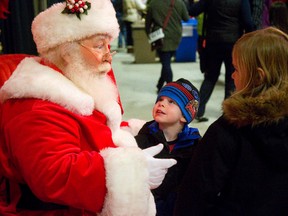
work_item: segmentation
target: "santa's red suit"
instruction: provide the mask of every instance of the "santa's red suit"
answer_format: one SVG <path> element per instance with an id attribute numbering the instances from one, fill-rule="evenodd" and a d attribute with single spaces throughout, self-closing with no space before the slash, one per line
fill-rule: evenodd
<path id="1" fill-rule="evenodd" d="M 0 215 L 43 215 L 96 215 L 96 211 L 102 215 L 155 215 L 155 205 L 148 186 L 148 176 L 146 160 L 140 148 L 129 146 L 116 147 L 112 131 L 107 125 L 108 119 L 113 121 L 113 116 L 108 116 L 99 111 L 95 110 L 93 98 L 78 88 L 59 71 L 46 65 L 41 64 L 40 58 L 32 57 L 23 60 L 9 79 L 0 90 L 0 98 L 3 104 L 1 108 L 0 155 L 1 161 L 0 170 L 9 180 L 9 202 L 0 202 Z M 21 209 L 21 203 L 23 199 L 27 201 L 27 192 L 21 201 L 21 195 L 24 189 L 30 188 L 32 192 L 43 204 L 53 202 L 52 206 L 49 211 L 38 206 L 38 210 L 32 209 Z M 118 137 L 125 139 L 126 133 Z"/>

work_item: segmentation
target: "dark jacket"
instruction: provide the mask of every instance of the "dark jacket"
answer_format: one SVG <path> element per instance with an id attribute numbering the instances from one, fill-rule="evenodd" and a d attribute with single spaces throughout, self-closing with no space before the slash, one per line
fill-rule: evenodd
<path id="1" fill-rule="evenodd" d="M 177 164 L 169 169 L 162 183 L 157 189 L 151 190 L 155 198 L 158 213 L 156 215 L 172 215 L 173 207 L 175 200 L 176 194 L 178 190 L 179 185 L 186 170 L 192 156 L 194 149 L 198 142 L 201 137 L 197 128 L 191 128 L 186 125 L 178 136 L 178 138 L 175 143 L 173 142 L 175 145 L 172 151 L 169 150 L 169 145 L 166 140 L 163 133 L 159 128 L 157 123 L 154 121 L 150 121 L 143 126 L 139 133 L 135 138 L 140 148 L 144 149 L 162 143 L 164 146 L 163 150 L 157 155 L 154 157 L 159 158 L 173 158 L 177 160 Z M 171 212 L 169 213 L 159 213 L 159 208 L 166 212 Z"/>
<path id="2" fill-rule="evenodd" d="M 173 0 L 175 1 L 173 9 L 167 25 L 164 31 L 164 35 L 165 35 L 163 48 L 160 50 L 165 51 L 174 51 L 177 49 L 182 37 L 182 25 L 181 20 L 188 21 L 189 17 L 187 8 L 183 0 Z M 148 34 L 158 29 L 163 27 L 164 21 L 168 13 L 171 2 L 171 0 L 151 0 L 148 6 L 145 24 L 146 33 Z"/>
<path id="3" fill-rule="evenodd" d="M 210 126 L 196 149 L 179 193 L 179 198 L 176 205 L 176 216 L 212 215 L 231 216 L 281 216 L 288 215 L 288 137 L 288 95 L 287 97 L 288 86 L 287 88 L 277 91 L 268 91 L 260 97 L 248 98 L 244 98 L 239 95 L 235 95 L 224 101 L 223 106 L 224 114 Z"/>
<path id="4" fill-rule="evenodd" d="M 207 15 L 207 20 L 205 24 L 207 43 L 213 42 L 220 43 L 234 43 L 243 35 L 244 31 L 249 32 L 255 29 L 254 25 L 252 20 L 250 7 L 249 0 L 201 0 L 197 2 L 190 5 L 189 15 L 193 16 L 197 16 L 204 11 Z"/>

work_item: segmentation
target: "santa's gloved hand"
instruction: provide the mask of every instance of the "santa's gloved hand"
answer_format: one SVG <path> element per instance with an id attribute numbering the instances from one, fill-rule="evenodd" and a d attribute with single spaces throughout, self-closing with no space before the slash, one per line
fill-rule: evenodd
<path id="1" fill-rule="evenodd" d="M 174 159 L 157 159 L 152 156 L 154 156 L 160 152 L 163 148 L 163 144 L 159 144 L 156 146 L 150 147 L 143 150 L 145 154 L 147 161 L 148 165 L 149 177 L 149 181 L 150 189 L 154 189 L 160 186 L 169 168 L 176 164 L 178 162 Z"/>

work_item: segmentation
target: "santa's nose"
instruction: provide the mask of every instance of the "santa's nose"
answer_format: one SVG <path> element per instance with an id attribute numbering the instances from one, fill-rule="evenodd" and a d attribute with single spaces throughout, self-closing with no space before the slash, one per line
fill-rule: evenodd
<path id="1" fill-rule="evenodd" d="M 116 54 L 116 51 L 112 51 L 114 52 L 107 52 L 107 53 L 103 55 L 103 61 L 105 61 L 111 63 L 112 61 L 112 56 Z"/>

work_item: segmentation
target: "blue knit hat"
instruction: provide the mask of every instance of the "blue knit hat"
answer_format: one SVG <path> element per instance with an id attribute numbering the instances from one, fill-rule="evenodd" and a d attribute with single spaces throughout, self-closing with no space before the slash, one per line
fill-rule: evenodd
<path id="1" fill-rule="evenodd" d="M 157 102 L 161 96 L 165 96 L 170 98 L 176 102 L 188 124 L 195 118 L 198 110 L 200 100 L 199 95 L 199 93 L 197 89 L 192 83 L 185 79 L 181 78 L 182 79 L 179 79 L 175 82 L 171 82 L 167 84 L 162 88 L 161 89 L 157 97 Z"/>

